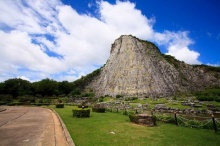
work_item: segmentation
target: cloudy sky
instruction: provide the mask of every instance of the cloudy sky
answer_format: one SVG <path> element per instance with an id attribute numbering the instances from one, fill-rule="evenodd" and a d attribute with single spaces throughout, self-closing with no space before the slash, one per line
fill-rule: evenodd
<path id="1" fill-rule="evenodd" d="M 38 81 L 42 79 L 49 78 L 59 81 L 67 80 L 72 81 L 80 77 L 89 73 L 103 65 L 108 59 L 112 43 L 121 35 L 126 34 L 131 34 L 142 39 L 154 42 L 160 49 L 162 53 L 170 54 L 178 59 L 190 64 L 199 64 L 220 65 L 220 1 L 218 0 L 156 0 L 132 0 L 128 1 L 110 0 L 22 0 L 0 0 L 0 82 L 12 78 L 20 78 L 32 81 Z"/>

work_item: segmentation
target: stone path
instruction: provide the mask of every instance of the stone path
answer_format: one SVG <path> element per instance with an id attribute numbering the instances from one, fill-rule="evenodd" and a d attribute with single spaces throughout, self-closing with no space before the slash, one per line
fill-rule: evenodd
<path id="1" fill-rule="evenodd" d="M 49 109 L 36 107 L 28 107 L 4 106 L 6 107 L 1 107 L 7 109 L 4 111 L 0 112 L 0 146 L 56 146 L 67 146 L 74 145 L 73 143 L 69 142 L 69 141 L 64 133 L 64 132 L 65 128 L 62 127 L 62 123 L 54 112 Z M 66 130 L 65 132 L 68 133 Z"/>

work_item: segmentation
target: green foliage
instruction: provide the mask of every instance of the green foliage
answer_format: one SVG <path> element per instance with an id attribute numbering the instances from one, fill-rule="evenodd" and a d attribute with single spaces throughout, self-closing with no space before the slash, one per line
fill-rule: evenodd
<path id="1" fill-rule="evenodd" d="M 123 115 L 128 115 L 129 114 L 127 110 L 124 110 Z"/>
<path id="2" fill-rule="evenodd" d="M 217 88 L 208 88 L 202 91 L 198 92 L 195 93 L 196 98 L 201 101 L 215 101 L 220 102 L 220 88 L 218 87 L 219 88 L 215 87 Z"/>
<path id="3" fill-rule="evenodd" d="M 160 121 L 165 122 L 163 123 L 168 123 L 175 124 L 175 119 L 173 115 L 161 114 L 157 115 L 159 114 L 155 115 L 157 120 Z"/>
<path id="4" fill-rule="evenodd" d="M 61 81 L 63 82 L 58 82 L 58 94 L 61 95 L 68 95 L 73 89 L 73 83 L 69 83 L 68 81 Z"/>
<path id="5" fill-rule="evenodd" d="M 174 57 L 170 55 L 162 54 L 162 55 L 166 61 L 174 65 L 175 68 L 179 68 L 179 63 L 181 62 Z"/>
<path id="6" fill-rule="evenodd" d="M 8 103 L 7 106 L 15 106 L 16 104 L 12 102 L 13 103 Z"/>
<path id="7" fill-rule="evenodd" d="M 83 118 L 90 117 L 90 109 L 74 109 L 72 110 L 73 114 L 73 117 L 79 118 Z"/>
<path id="8" fill-rule="evenodd" d="M 153 115 L 152 118 L 153 124 L 156 125 L 156 121 L 157 119 L 155 115 Z"/>
<path id="9" fill-rule="evenodd" d="M 0 101 L 0 107 L 2 105 L 6 105 L 8 103 L 6 102 Z"/>
<path id="10" fill-rule="evenodd" d="M 138 99 L 138 97 L 127 97 L 126 96 L 125 101 L 133 101 Z"/>
<path id="11" fill-rule="evenodd" d="M 31 83 L 28 81 L 20 79 L 14 78 L 16 79 L 11 79 L 7 80 L 3 83 L 0 84 L 1 88 L 0 92 L 1 92 L 0 94 L 9 94 L 13 96 L 14 97 L 25 95 L 27 95 L 32 94 L 32 90 Z"/>
<path id="12" fill-rule="evenodd" d="M 67 81 L 58 82 L 48 78 L 37 82 L 31 83 L 28 81 L 21 79 L 20 79 L 14 78 L 16 79 L 11 79 L 7 80 L 2 83 L 0 83 L 0 100 L 6 100 L 1 98 L 4 96 L 8 96 L 8 95 L 12 96 L 12 99 L 21 98 L 21 97 L 24 98 L 20 100 L 29 100 L 22 97 L 26 96 L 31 97 L 31 96 L 35 96 L 38 98 L 43 98 L 47 96 L 56 96 L 60 95 L 65 96 L 69 94 L 73 90 L 74 92 L 74 84 Z M 81 95 L 81 90 L 80 93 Z"/>
<path id="13" fill-rule="evenodd" d="M 202 68 L 206 70 L 206 71 L 219 72 L 220 72 L 220 68 L 218 65 L 218 67 L 206 65 L 202 64 L 203 65 L 193 65 L 194 68 Z"/>
<path id="14" fill-rule="evenodd" d="M 99 102 L 104 102 L 104 99 L 103 98 L 99 98 Z"/>
<path id="15" fill-rule="evenodd" d="M 175 96 L 172 97 L 173 100 L 177 100 L 177 97 Z"/>
<path id="16" fill-rule="evenodd" d="M 93 107 L 92 110 L 94 112 L 101 113 L 105 113 L 106 109 L 107 108 L 97 107 Z"/>
<path id="17" fill-rule="evenodd" d="M 138 123 L 138 117 L 134 114 L 129 114 L 129 116 L 130 122 L 137 123 Z"/>
<path id="18" fill-rule="evenodd" d="M 64 108 L 64 104 L 56 104 L 56 108 Z"/>
<path id="19" fill-rule="evenodd" d="M 27 105 L 25 103 L 21 102 L 13 102 L 6 104 L 9 106 L 14 106 L 23 105 Z"/>
<path id="20" fill-rule="evenodd" d="M 35 102 L 35 98 L 33 96 L 29 96 L 25 95 L 27 96 L 19 96 L 18 98 L 19 102 L 25 102 L 27 103 L 30 102 L 28 103 Z"/>
<path id="21" fill-rule="evenodd" d="M 79 79 L 73 82 L 74 86 L 75 87 L 79 88 L 82 92 L 83 88 L 84 90 L 86 86 L 96 77 L 100 74 L 101 68 L 98 69 L 89 74 L 85 76 L 83 76 Z"/>
<path id="22" fill-rule="evenodd" d="M 177 121 L 178 125 L 186 127 L 194 128 L 205 129 L 214 129 L 213 127 L 213 123 L 211 118 L 204 121 L 202 121 L 195 119 L 188 119 L 184 118 L 179 115 L 177 115 Z M 162 114 L 157 114 L 155 115 L 157 120 L 160 121 L 161 121 L 165 123 L 175 124 L 175 120 L 174 115 Z M 220 128 L 220 123 L 216 122 L 218 128 L 219 126 Z"/>
<path id="23" fill-rule="evenodd" d="M 85 92 L 87 93 L 82 93 L 81 96 L 84 97 L 95 97 L 95 93 L 91 92 Z"/>
<path id="24" fill-rule="evenodd" d="M 121 95 L 116 95 L 116 98 L 120 98 L 124 96 Z"/>
<path id="25" fill-rule="evenodd" d="M 51 79 L 47 79 L 49 78 L 45 79 L 44 79 L 38 82 L 34 82 L 33 85 L 36 93 L 41 95 L 44 96 L 49 96 L 58 95 L 58 83 L 55 81 Z"/>
<path id="26" fill-rule="evenodd" d="M 69 93 L 74 97 L 79 97 L 77 96 L 81 95 L 81 90 L 79 88 L 75 88 Z"/>
<path id="27" fill-rule="evenodd" d="M 67 103 L 68 102 L 68 98 L 66 97 L 62 97 L 64 98 L 58 98 L 57 101 L 59 103 Z"/>
<path id="28" fill-rule="evenodd" d="M 0 97 L 0 101 L 5 102 L 7 103 L 12 102 L 13 98 L 12 95 L 8 94 L 1 94 Z"/>

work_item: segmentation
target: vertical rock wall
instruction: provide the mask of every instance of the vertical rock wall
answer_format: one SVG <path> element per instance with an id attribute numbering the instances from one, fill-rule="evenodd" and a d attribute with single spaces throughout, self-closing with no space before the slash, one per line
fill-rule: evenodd
<path id="1" fill-rule="evenodd" d="M 132 36 L 124 35 L 117 39 L 112 46 L 110 56 L 105 66 L 102 68 L 101 73 L 96 79 L 92 81 L 89 87 L 93 89 L 98 97 L 99 96 L 110 95 L 115 97 L 117 95 L 129 96 L 138 97 L 164 97 L 174 95 L 180 92 L 187 92 L 191 87 L 192 83 L 199 78 L 194 72 L 192 67 L 189 65 L 185 65 L 185 63 L 182 63 L 182 68 L 178 69 L 172 64 L 167 61 L 161 54 L 158 48 L 153 44 L 149 42 L 140 40 Z"/>

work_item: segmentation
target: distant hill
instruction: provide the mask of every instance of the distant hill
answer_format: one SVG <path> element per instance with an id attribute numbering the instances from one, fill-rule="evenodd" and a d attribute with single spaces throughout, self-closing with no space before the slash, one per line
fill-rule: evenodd
<path id="1" fill-rule="evenodd" d="M 160 50 L 152 43 L 147 41 L 141 40 L 133 36 L 129 35 L 123 35 L 115 41 L 112 45 L 110 56 L 107 62 L 103 67 L 84 77 L 74 82 L 79 82 L 82 88 L 91 88 L 95 92 L 97 96 L 109 95 L 114 97 L 118 95 L 137 97 L 164 97 L 176 95 L 176 94 L 189 92 L 202 90 L 207 87 L 220 87 L 220 67 L 215 67 L 204 65 L 190 65 L 180 61 L 169 55 L 161 54 Z"/>

